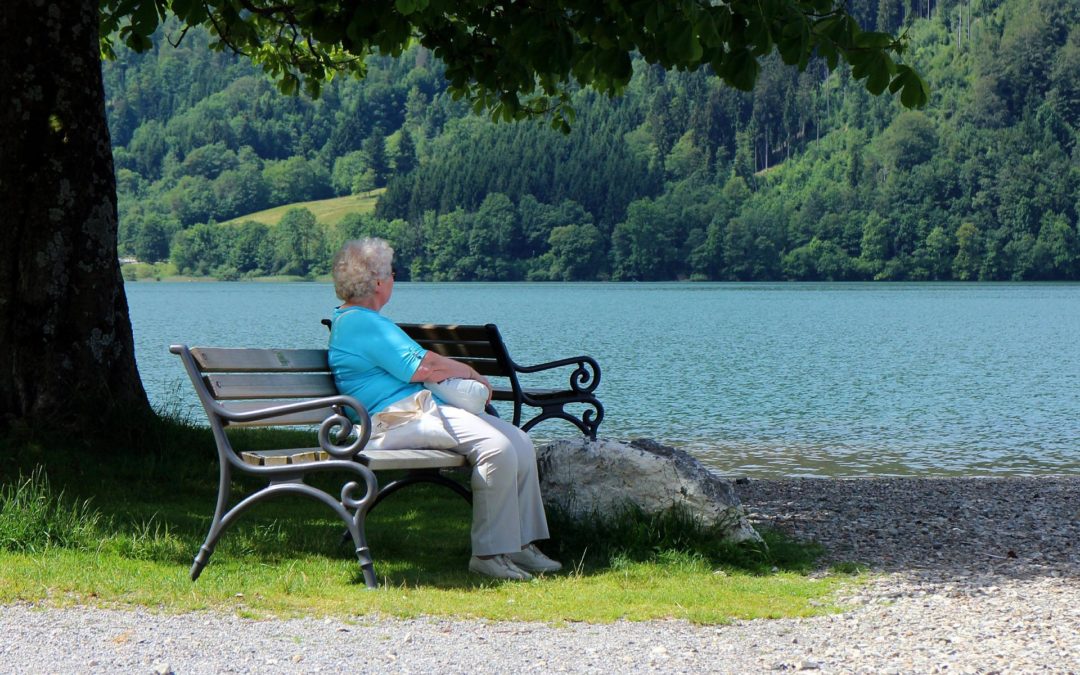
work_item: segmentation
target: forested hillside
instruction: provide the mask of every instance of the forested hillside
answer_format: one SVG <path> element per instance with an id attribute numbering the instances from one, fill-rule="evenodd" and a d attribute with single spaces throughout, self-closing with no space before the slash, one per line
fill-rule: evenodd
<path id="1" fill-rule="evenodd" d="M 393 241 L 400 267 L 416 279 L 652 280 L 683 279 L 1080 279 L 1080 0 L 915 0 L 862 0 L 852 3 L 864 27 L 909 31 L 909 60 L 932 84 L 932 102 L 924 111 L 904 111 L 892 97 L 871 97 L 841 69 L 831 74 L 818 62 L 801 74 L 773 59 L 767 63 L 752 94 L 726 89 L 708 73 L 669 72 L 639 64 L 624 96 L 613 101 L 585 90 L 573 96 L 577 117 L 568 135 L 538 123 L 492 124 L 445 94 L 440 64 L 422 50 L 372 62 L 367 80 L 334 80 L 318 100 L 281 95 L 250 63 L 205 49 L 206 36 L 166 31 L 149 54 L 125 53 L 104 67 L 120 197 L 120 252 L 149 262 L 171 258 L 181 271 L 229 278 L 277 273 L 307 275 L 324 271 L 332 251 L 344 238 L 376 233 Z M 304 210 L 291 211 L 276 227 L 254 222 L 216 224 L 269 207 L 383 188 L 374 215 L 353 215 L 327 227 Z"/>

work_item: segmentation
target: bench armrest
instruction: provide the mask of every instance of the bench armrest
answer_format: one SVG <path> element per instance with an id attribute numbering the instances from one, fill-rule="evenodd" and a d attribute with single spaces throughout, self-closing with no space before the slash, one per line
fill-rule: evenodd
<path id="1" fill-rule="evenodd" d="M 600 382 L 600 368 L 597 362 L 590 356 L 582 355 L 530 366 L 521 366 L 514 363 L 514 370 L 520 373 L 531 373 L 569 366 L 577 366 L 570 374 L 570 387 L 574 392 L 584 394 L 591 394 L 598 386 Z"/>
<path id="2" fill-rule="evenodd" d="M 363 449 L 369 439 L 371 431 L 370 417 L 363 405 L 353 397 L 344 395 L 338 395 L 270 406 L 265 408 L 240 412 L 228 410 L 218 404 L 215 411 L 223 420 L 230 422 L 249 422 L 268 419 L 289 414 L 330 407 L 334 410 L 334 414 L 330 415 L 320 424 L 318 435 L 320 448 L 336 459 L 351 459 Z M 344 412 L 345 407 L 354 409 L 360 419 L 355 424 Z M 357 425 L 360 429 L 352 443 L 343 444 Z"/>

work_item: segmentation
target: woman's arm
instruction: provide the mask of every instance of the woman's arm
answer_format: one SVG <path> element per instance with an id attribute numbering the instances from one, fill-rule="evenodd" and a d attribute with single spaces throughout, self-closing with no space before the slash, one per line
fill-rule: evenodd
<path id="1" fill-rule="evenodd" d="M 455 377 L 479 381 L 489 389 L 489 402 L 492 388 L 488 379 L 466 364 L 441 355 L 429 350 L 414 373 L 410 381 L 419 383 L 424 382 L 440 382 L 446 379 Z"/>

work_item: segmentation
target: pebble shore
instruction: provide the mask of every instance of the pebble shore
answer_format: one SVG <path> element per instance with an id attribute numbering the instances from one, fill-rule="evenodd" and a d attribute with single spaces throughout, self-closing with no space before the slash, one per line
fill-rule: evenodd
<path id="1" fill-rule="evenodd" d="M 288 673 L 337 672 L 444 673 L 561 672 L 602 673 L 745 673 L 799 671 L 830 673 L 1080 673 L 1080 477 L 1029 478 L 906 478 L 750 480 L 735 487 L 755 524 L 770 525 L 795 536 L 820 541 L 828 549 L 826 564 L 859 562 L 882 574 L 839 600 L 847 608 L 839 614 L 805 619 L 744 621 L 722 626 L 697 626 L 679 621 L 553 626 L 530 623 L 360 617 L 350 621 L 316 620 L 257 621 L 207 613 L 172 615 L 80 607 L 57 610 L 20 605 L 0 606 L 0 671 L 7 673 L 81 672 L 170 673 Z"/>

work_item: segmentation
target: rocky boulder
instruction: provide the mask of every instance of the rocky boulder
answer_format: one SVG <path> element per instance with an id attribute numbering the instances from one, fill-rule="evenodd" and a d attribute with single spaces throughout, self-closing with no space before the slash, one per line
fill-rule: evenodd
<path id="1" fill-rule="evenodd" d="M 591 441 L 585 438 L 578 440 L 560 440 L 536 447 L 544 502 L 575 517 L 603 517 L 633 505 L 650 514 L 661 512 L 681 505 L 708 527 L 717 527 L 731 541 L 761 540 L 749 522 L 730 481 L 719 477 L 686 452 L 646 439 L 639 439 L 626 443 L 602 439 Z"/>

